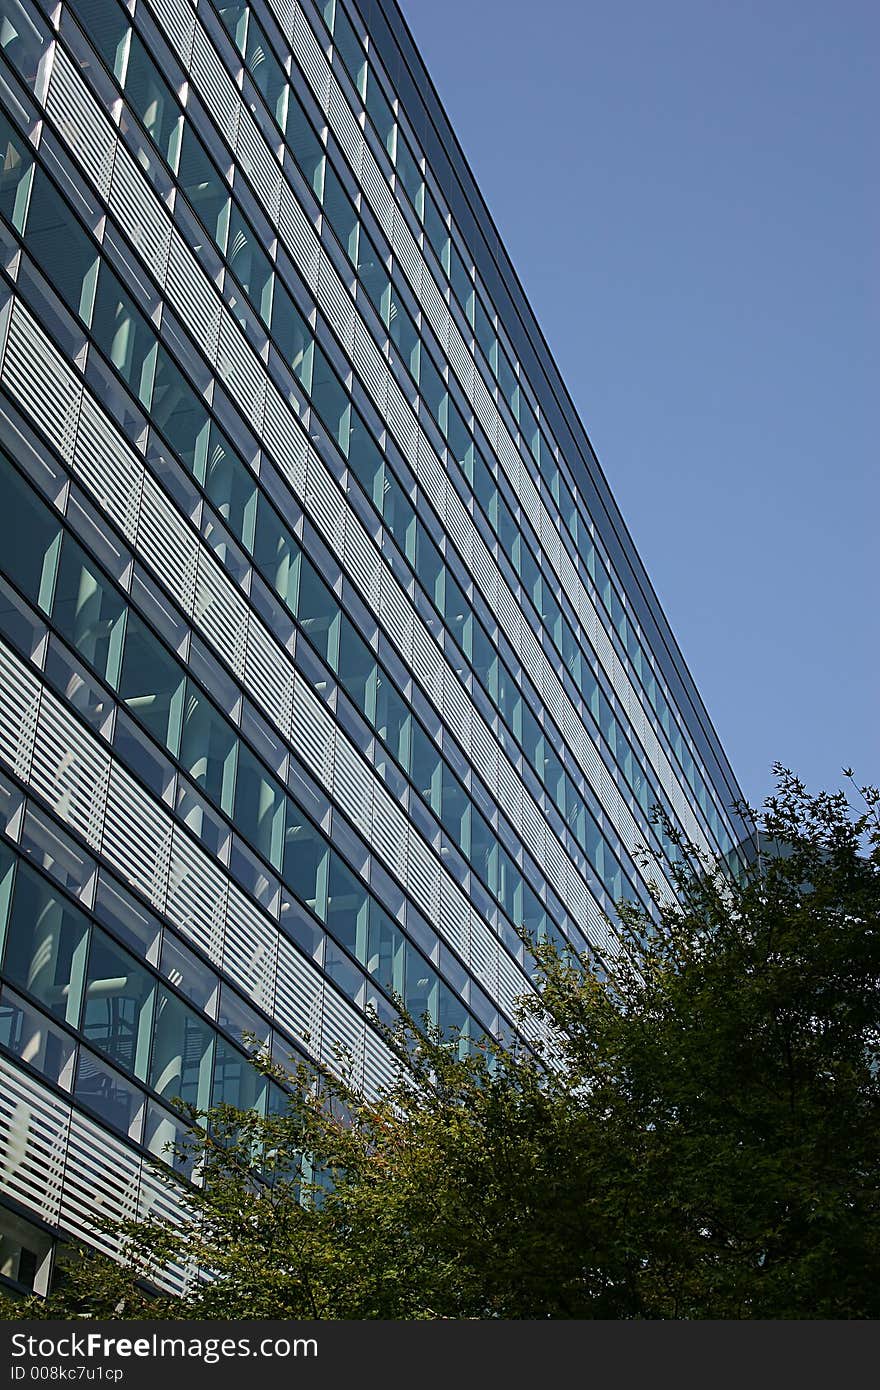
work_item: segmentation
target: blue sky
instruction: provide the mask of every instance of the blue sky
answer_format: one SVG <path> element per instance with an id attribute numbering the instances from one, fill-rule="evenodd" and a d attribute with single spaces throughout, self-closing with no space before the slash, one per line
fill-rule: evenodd
<path id="1" fill-rule="evenodd" d="M 880 9 L 875 0 L 736 0 L 618 0 L 613 4 L 514 0 L 401 0 L 408 21 L 576 404 L 745 793 L 755 803 L 771 790 L 774 759 L 791 765 L 815 789 L 839 785 L 841 767 L 852 764 L 861 780 L 880 781 L 878 572 L 880 364 L 880 200 L 876 169 L 880 106 Z"/>

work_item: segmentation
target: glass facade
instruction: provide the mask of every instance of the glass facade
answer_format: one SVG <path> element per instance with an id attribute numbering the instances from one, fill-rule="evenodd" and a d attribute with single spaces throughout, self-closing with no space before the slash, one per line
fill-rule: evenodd
<path id="1" fill-rule="evenodd" d="M 281 1099 L 247 1067 L 249 1040 L 332 1067 L 341 1046 L 368 1091 L 390 1076 L 392 1063 L 371 1019 L 392 1017 L 395 996 L 465 1046 L 486 1032 L 513 1037 L 513 1001 L 530 987 L 521 927 L 609 960 L 617 899 L 650 901 L 638 847 L 659 852 L 655 877 L 668 892 L 675 848 L 651 817 L 658 804 L 684 836 L 731 857 L 750 831 L 732 808 L 738 788 L 525 299 L 393 0 L 249 0 L 0 0 L 0 1097 L 0 1252 L 9 1244 L 7 1278 L 45 1280 L 47 1242 L 58 1232 L 91 1235 L 95 1207 L 130 1215 L 166 1199 L 151 1173 L 177 1132 L 174 1099 L 270 1107 Z"/>

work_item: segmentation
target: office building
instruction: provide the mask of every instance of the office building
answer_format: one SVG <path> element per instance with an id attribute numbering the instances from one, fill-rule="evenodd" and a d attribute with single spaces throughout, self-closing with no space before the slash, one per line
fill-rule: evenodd
<path id="1" fill-rule="evenodd" d="M 369 1017 L 393 1018 L 393 993 L 446 1030 L 514 1036 L 513 1003 L 530 985 L 520 926 L 608 958 L 615 900 L 648 897 L 638 845 L 672 853 L 650 817 L 657 803 L 688 838 L 727 854 L 749 834 L 731 808 L 738 787 L 581 425 L 394 0 L 43 0 L 0 0 L 0 1207 L 0 1270 L 16 1287 L 45 1289 L 58 1235 L 97 1240 L 97 1217 L 143 1213 L 170 1201 L 153 1168 L 178 1130 L 173 1099 L 263 1106 L 280 1100 L 249 1068 L 241 1035 L 332 1065 L 339 1046 L 350 1052 L 356 1077 L 372 1092 L 391 1076 L 391 1060 Z"/>

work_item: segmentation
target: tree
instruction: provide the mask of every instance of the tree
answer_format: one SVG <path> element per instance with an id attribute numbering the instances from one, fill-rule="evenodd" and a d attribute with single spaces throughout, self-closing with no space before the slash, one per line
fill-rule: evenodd
<path id="1" fill-rule="evenodd" d="M 193 1116 L 187 1156 L 203 1179 L 184 1193 L 191 1223 L 176 1229 L 157 1221 L 126 1225 L 127 1264 L 87 1257 L 35 1315 L 331 1318 L 870 1318 L 880 1316 L 880 986 L 880 830 L 877 792 L 866 787 L 860 812 L 842 794 L 811 796 L 794 776 L 777 767 L 778 790 L 759 818 L 765 851 L 738 876 L 680 844 L 676 905 L 662 905 L 656 921 L 639 906 L 620 905 L 622 952 L 603 975 L 547 944 L 535 943 L 536 992 L 521 1003 L 522 1014 L 548 1023 L 558 1041 L 551 1053 L 486 1044 L 466 1054 L 405 1018 L 387 1035 L 400 1060 L 400 1079 L 389 1094 L 372 1103 L 348 1085 L 301 1069 L 286 1079 L 292 1098 L 286 1114 L 264 1118 L 226 1108 Z M 174 1262 L 212 1272 L 180 1298 L 147 1291 L 156 1271 Z"/>

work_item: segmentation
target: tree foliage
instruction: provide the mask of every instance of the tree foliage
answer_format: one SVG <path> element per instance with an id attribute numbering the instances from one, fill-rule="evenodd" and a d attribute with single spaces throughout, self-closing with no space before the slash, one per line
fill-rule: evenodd
<path id="1" fill-rule="evenodd" d="M 877 792 L 867 787 L 856 810 L 842 793 L 811 796 L 796 778 L 778 767 L 778 790 L 759 817 L 765 852 L 738 877 L 681 845 L 676 905 L 664 904 L 655 920 L 637 905 L 620 906 L 623 950 L 603 975 L 546 944 L 535 944 L 536 991 L 521 1003 L 522 1021 L 547 1025 L 558 1042 L 546 1052 L 485 1044 L 466 1055 L 405 1019 L 386 1035 L 400 1060 L 400 1078 L 389 1093 L 372 1101 L 347 1084 L 300 1069 L 286 1078 L 292 1096 L 287 1113 L 266 1118 L 225 1108 L 193 1116 L 188 1158 L 202 1179 L 183 1193 L 190 1221 L 176 1228 L 157 1220 L 125 1225 L 126 1262 L 82 1254 L 48 1302 L 28 1307 L 27 1315 L 222 1318 L 871 1318 L 880 1316 L 880 1081 L 880 836 Z M 156 1272 L 174 1264 L 196 1274 L 181 1297 L 155 1293 Z"/>

